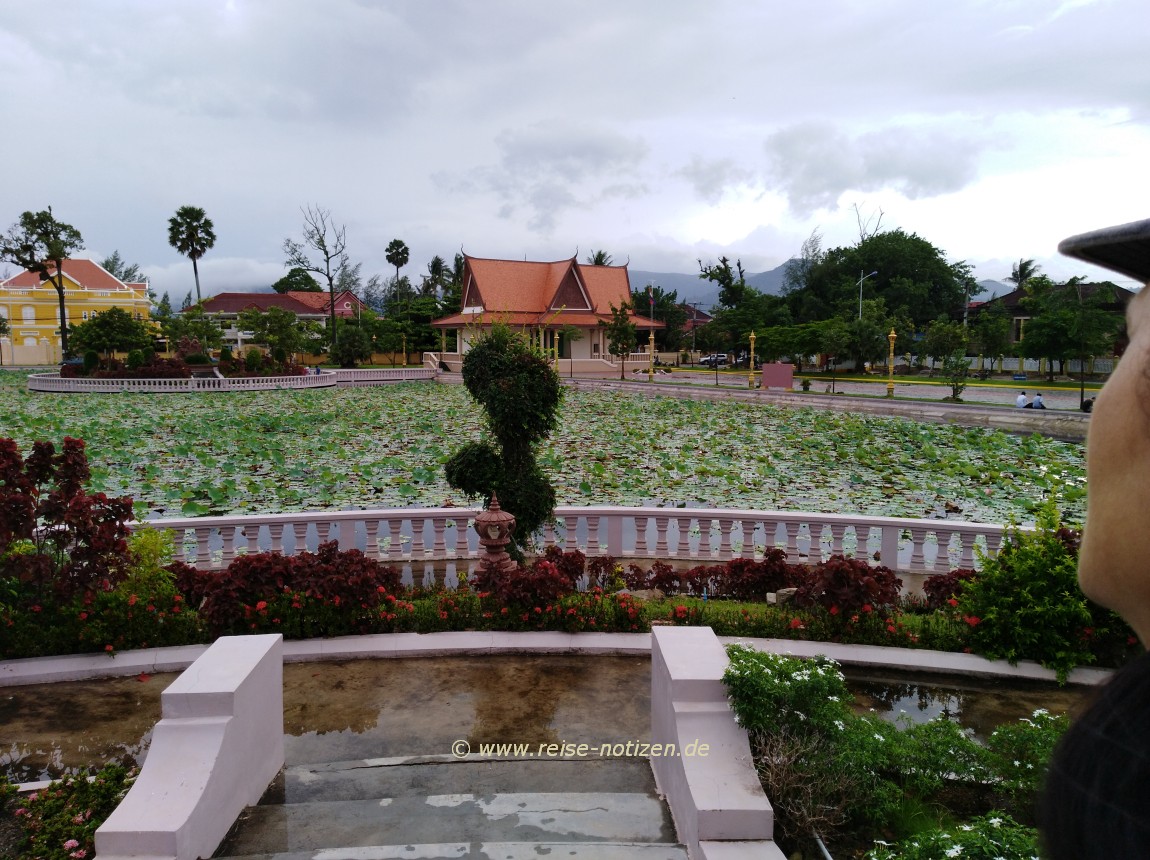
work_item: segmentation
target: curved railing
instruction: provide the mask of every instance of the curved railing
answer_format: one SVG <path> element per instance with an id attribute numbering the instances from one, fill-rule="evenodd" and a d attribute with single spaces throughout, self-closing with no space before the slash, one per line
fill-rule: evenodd
<path id="1" fill-rule="evenodd" d="M 693 565 L 721 562 L 737 557 L 761 558 L 768 548 L 782 548 L 790 561 L 816 563 L 835 554 L 853 555 L 903 571 L 932 573 L 979 566 L 979 553 L 994 555 L 1001 546 L 1005 531 L 1004 526 L 947 520 L 909 519 L 784 511 L 600 506 L 555 508 L 555 521 L 539 534 L 539 544 L 584 552 L 589 557 L 609 555 L 619 559 L 661 559 Z M 342 549 L 355 548 L 384 562 L 404 566 L 450 563 L 467 566 L 481 553 L 473 522 L 480 508 L 448 507 L 305 512 L 281 514 L 154 519 L 135 526 L 175 530 L 177 559 L 204 569 L 224 567 L 239 554 L 262 551 L 290 554 L 315 550 L 321 542 L 336 540 Z"/>
<path id="2" fill-rule="evenodd" d="M 131 392 L 154 393 L 185 393 L 189 392 L 271 390 L 328 388 L 337 386 L 338 379 L 334 372 L 326 371 L 317 374 L 286 376 L 231 378 L 225 377 L 200 377 L 165 379 L 117 379 L 63 378 L 57 373 L 29 375 L 28 386 L 30 391 L 64 393 L 112 393 Z"/>
<path id="3" fill-rule="evenodd" d="M 436 378 L 436 371 L 434 367 L 413 366 L 400 368 L 371 368 L 339 369 L 330 372 L 335 374 L 339 387 L 354 387 L 369 386 L 388 383 L 432 379 Z"/>

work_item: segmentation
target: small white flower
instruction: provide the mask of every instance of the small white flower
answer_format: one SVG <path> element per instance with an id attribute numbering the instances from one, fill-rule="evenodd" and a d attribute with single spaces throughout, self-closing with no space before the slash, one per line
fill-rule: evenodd
<path id="1" fill-rule="evenodd" d="M 1002 819 L 996 817 L 996 818 L 989 819 L 988 823 L 995 827 L 1001 827 Z"/>
<path id="2" fill-rule="evenodd" d="M 880 734 L 876 732 L 874 735 L 875 739 L 881 742 L 881 741 L 885 741 L 885 737 Z"/>
<path id="3" fill-rule="evenodd" d="M 946 856 L 950 858 L 958 857 L 962 852 L 962 847 L 957 845 L 949 849 L 945 852 Z"/>

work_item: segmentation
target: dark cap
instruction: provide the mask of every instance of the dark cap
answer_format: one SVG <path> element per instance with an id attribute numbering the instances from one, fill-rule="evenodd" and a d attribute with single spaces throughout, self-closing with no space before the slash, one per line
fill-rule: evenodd
<path id="1" fill-rule="evenodd" d="M 1065 255 L 1107 268 L 1136 279 L 1143 284 L 1150 282 L 1150 218 L 1081 234 L 1063 240 L 1057 248 Z"/>

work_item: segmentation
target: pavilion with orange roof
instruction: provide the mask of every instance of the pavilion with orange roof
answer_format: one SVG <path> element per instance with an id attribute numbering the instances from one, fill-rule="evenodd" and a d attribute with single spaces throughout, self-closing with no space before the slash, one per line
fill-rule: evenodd
<path id="1" fill-rule="evenodd" d="M 432 321 L 431 325 L 441 331 L 441 351 L 438 359 L 452 370 L 459 370 L 470 343 L 495 324 L 504 324 L 524 331 L 545 350 L 563 360 L 563 373 L 594 375 L 618 372 L 603 325 L 612 320 L 612 309 L 631 303 L 631 289 L 627 266 L 582 264 L 575 258 L 552 262 L 487 259 L 465 255 L 461 312 Z M 639 332 L 639 349 L 645 348 L 646 333 L 666 324 L 629 312 Z M 446 353 L 446 334 L 456 331 L 457 352 Z M 647 362 L 646 355 L 635 359 L 638 366 Z"/>

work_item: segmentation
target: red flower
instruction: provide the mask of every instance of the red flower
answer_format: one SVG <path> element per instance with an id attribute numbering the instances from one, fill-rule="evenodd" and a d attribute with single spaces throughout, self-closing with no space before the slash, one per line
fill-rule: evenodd
<path id="1" fill-rule="evenodd" d="M 110 644 L 108 644 L 104 647 L 106 652 L 110 652 L 114 651 L 114 646 Z"/>
<path id="2" fill-rule="evenodd" d="M 952 597 L 947 600 L 948 604 L 952 607 L 958 607 L 958 600 Z"/>
<path id="3" fill-rule="evenodd" d="M 801 619 L 796 617 L 791 620 L 789 625 L 790 629 L 799 629 L 803 627 L 803 623 Z"/>
<path id="4" fill-rule="evenodd" d="M 865 613 L 870 613 L 873 611 L 873 607 L 868 603 L 862 606 L 862 611 Z"/>
<path id="5" fill-rule="evenodd" d="M 256 607 L 255 607 L 257 611 L 262 611 L 266 609 L 268 605 L 266 601 L 262 601 L 257 602 Z"/>
<path id="6" fill-rule="evenodd" d="M 137 603 L 138 599 L 137 594 L 132 594 L 129 598 L 128 603 L 129 606 L 133 606 Z"/>
<path id="7" fill-rule="evenodd" d="M 981 623 L 981 619 L 975 616 L 964 616 L 963 619 L 969 626 L 974 627 Z"/>
<path id="8" fill-rule="evenodd" d="M 836 605 L 832 605 L 829 610 L 829 613 L 833 616 L 839 615 L 839 609 Z"/>

